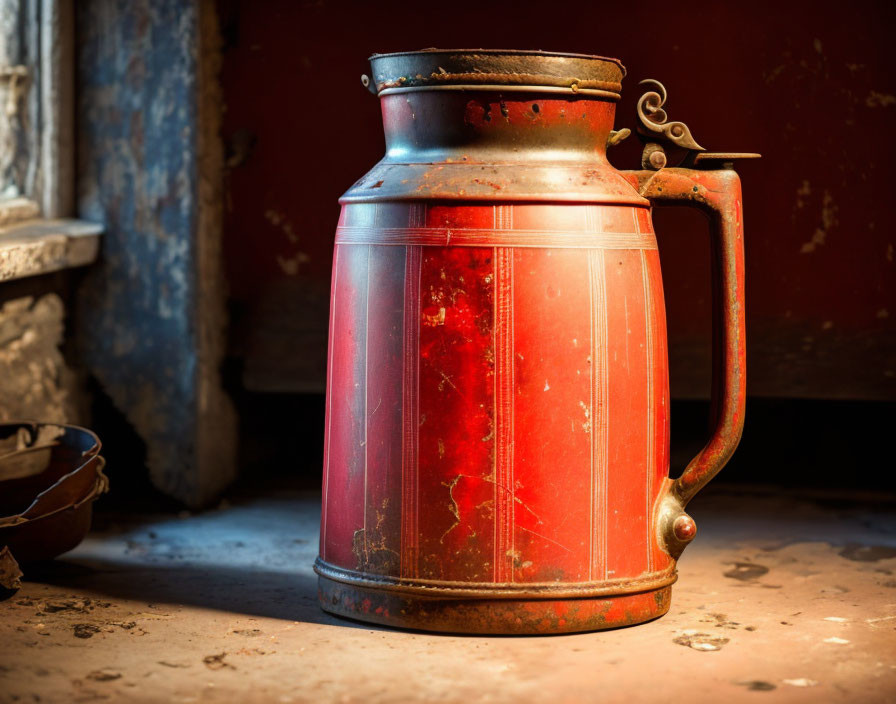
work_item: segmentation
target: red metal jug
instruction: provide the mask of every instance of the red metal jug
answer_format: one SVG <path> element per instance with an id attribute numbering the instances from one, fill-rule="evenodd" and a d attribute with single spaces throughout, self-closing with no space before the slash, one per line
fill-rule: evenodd
<path id="1" fill-rule="evenodd" d="M 647 93 L 639 103 L 645 147 L 642 171 L 619 172 L 608 163 L 605 148 L 628 133 L 611 131 L 624 68 L 612 58 L 535 51 L 424 51 L 373 56 L 371 88 L 381 99 L 387 155 L 343 196 L 333 264 L 320 555 L 316 563 L 321 607 L 342 616 L 409 628 L 472 633 L 553 633 L 592 630 L 644 622 L 668 611 L 678 556 L 697 530 L 683 507 L 729 459 L 741 435 L 745 397 L 743 235 L 740 181 L 728 162 L 737 155 L 703 153 L 682 123 L 666 121 L 663 88 Z M 709 443 L 676 481 L 669 480 L 669 392 L 663 291 L 651 205 L 686 204 L 705 210 L 712 220 L 717 304 L 714 399 L 716 426 Z M 687 168 L 669 168 L 663 144 L 685 148 Z"/>

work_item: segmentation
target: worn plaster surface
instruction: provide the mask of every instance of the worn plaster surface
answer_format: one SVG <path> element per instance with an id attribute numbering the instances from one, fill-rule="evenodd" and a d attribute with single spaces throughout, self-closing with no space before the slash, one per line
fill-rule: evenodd
<path id="1" fill-rule="evenodd" d="M 55 292 L 41 295 L 5 298 L 0 294 L 0 421 L 13 420 L 36 419 L 46 422 L 77 422 L 79 413 L 77 409 L 78 381 L 74 373 L 67 366 L 59 348 L 62 341 L 65 311 L 62 299 Z"/>
<path id="2" fill-rule="evenodd" d="M 35 571 L 17 594 L 0 604 L 0 701 L 293 702 L 653 702 L 887 702 L 896 700 L 896 526 L 892 499 L 873 504 L 837 496 L 798 497 L 760 490 L 718 491 L 691 504 L 701 532 L 683 557 L 669 615 L 645 625 L 601 633 L 548 637 L 467 637 L 395 631 L 337 619 L 319 611 L 311 565 L 317 550 L 318 496 L 283 491 L 196 515 L 101 516 L 98 529 L 78 549 L 48 567 Z"/>
<path id="3" fill-rule="evenodd" d="M 101 227 L 95 224 L 71 219 L 32 219 L 6 227 L 0 226 L 0 281 L 18 279 L 85 265 L 94 261 L 98 255 Z"/>

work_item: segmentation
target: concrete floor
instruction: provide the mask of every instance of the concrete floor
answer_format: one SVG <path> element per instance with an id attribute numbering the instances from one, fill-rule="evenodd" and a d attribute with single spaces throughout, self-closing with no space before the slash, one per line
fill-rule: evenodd
<path id="1" fill-rule="evenodd" d="M 0 701 L 9 702 L 51 701 L 226 702 L 616 702 L 689 701 L 896 702 L 896 521 L 892 497 L 873 503 L 842 496 L 798 497 L 768 490 L 721 487 L 691 504 L 701 533 L 682 559 L 670 614 L 649 624 L 609 632 L 555 637 L 457 637 L 395 631 L 339 620 L 318 610 L 312 563 L 317 549 L 318 497 L 282 490 L 197 515 L 100 517 L 99 528 L 76 550 L 30 578 L 16 595 L 0 604 Z"/>

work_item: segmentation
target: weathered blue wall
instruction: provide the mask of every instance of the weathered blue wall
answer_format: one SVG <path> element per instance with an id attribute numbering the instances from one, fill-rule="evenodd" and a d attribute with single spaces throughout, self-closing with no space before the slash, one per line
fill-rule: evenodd
<path id="1" fill-rule="evenodd" d="M 105 224 L 102 257 L 86 281 L 80 314 L 85 335 L 84 355 L 91 372 L 145 440 L 151 477 L 160 489 L 192 505 L 205 503 L 233 477 L 233 414 L 218 382 L 219 331 L 206 328 L 218 325 L 224 296 L 213 272 L 207 277 L 208 251 L 217 251 L 214 241 L 203 248 L 203 238 L 217 239 L 216 217 L 202 217 L 202 207 L 209 207 L 208 190 L 199 197 L 202 179 L 214 186 L 218 175 L 200 172 L 217 162 L 201 152 L 217 140 L 216 121 L 204 118 L 202 90 L 203 31 L 201 3 L 188 0 L 142 0 L 124 3 L 111 0 L 78 2 L 78 204 L 80 217 Z"/>

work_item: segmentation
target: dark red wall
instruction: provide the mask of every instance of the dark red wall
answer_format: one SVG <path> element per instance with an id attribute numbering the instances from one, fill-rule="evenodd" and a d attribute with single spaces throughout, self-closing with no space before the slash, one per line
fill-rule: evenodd
<path id="1" fill-rule="evenodd" d="M 896 64 L 891 47 L 896 4 L 887 2 L 815 3 L 639 3 L 636 7 L 592 2 L 439 4 L 227 1 L 220 3 L 224 45 L 225 138 L 229 151 L 225 243 L 234 307 L 234 354 L 246 358 L 245 384 L 254 389 L 308 390 L 321 387 L 326 327 L 326 298 L 338 196 L 382 156 L 383 144 L 377 100 L 359 85 L 369 54 L 427 47 L 535 48 L 616 56 L 629 68 L 616 125 L 634 127 L 638 81 L 650 76 L 666 83 L 670 118 L 685 121 L 698 141 L 710 150 L 760 151 L 764 159 L 739 166 L 745 188 L 750 392 L 757 395 L 896 399 L 896 240 L 891 221 L 890 169 L 895 160 Z M 709 275 L 705 225 L 696 213 L 675 210 L 656 213 L 669 316 L 673 394 L 698 397 L 708 389 Z M 636 168 L 639 147 L 632 138 L 611 155 L 618 168 Z"/>

